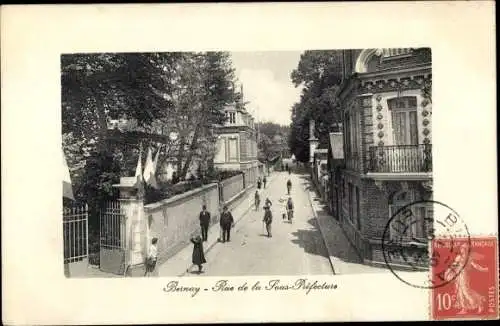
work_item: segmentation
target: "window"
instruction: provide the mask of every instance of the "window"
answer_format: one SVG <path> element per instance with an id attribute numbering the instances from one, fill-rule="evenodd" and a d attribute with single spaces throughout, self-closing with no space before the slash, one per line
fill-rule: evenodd
<path id="1" fill-rule="evenodd" d="M 397 145 L 418 145 L 417 109 L 417 104 L 416 97 L 402 97 L 388 100 L 388 106 L 391 113 L 394 144 Z"/>
<path id="2" fill-rule="evenodd" d="M 349 218 L 351 223 L 354 224 L 355 222 L 355 208 L 354 210 L 355 205 L 354 200 L 354 195 L 353 186 L 350 182 L 348 185 L 348 194 L 349 212 Z"/>
<path id="3" fill-rule="evenodd" d="M 238 147 L 237 138 L 235 137 L 229 139 L 229 161 L 234 162 L 234 161 L 238 161 Z"/>
<path id="4" fill-rule="evenodd" d="M 227 113 L 228 121 L 231 125 L 232 124 L 236 123 L 236 112 L 229 112 Z"/>
<path id="5" fill-rule="evenodd" d="M 394 239 L 402 239 L 409 242 L 415 242 L 426 243 L 426 239 L 430 228 L 432 228 L 432 219 L 433 215 L 432 208 L 432 203 L 428 203 L 414 204 L 404 209 L 402 208 L 413 202 L 417 201 L 417 197 L 415 191 L 403 191 L 398 193 L 397 193 L 392 197 L 392 201 L 389 206 L 389 217 L 393 217 L 397 214 L 392 223 L 390 230 L 390 237 Z"/>
<path id="6" fill-rule="evenodd" d="M 357 187 L 355 187 L 355 197 L 356 209 L 355 207 L 356 214 L 357 228 L 360 229 L 361 229 L 360 211 L 360 199 L 359 188 Z"/>
<path id="7" fill-rule="evenodd" d="M 349 154 L 351 153 L 351 142 L 350 123 L 350 117 L 347 111 L 345 114 L 344 120 L 345 120 L 344 128 L 345 136 L 345 143 L 346 153 Z"/>

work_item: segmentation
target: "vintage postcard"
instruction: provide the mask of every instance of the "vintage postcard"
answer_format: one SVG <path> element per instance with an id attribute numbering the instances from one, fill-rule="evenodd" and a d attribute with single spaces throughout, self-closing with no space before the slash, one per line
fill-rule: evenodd
<path id="1" fill-rule="evenodd" d="M 2 191 L 4 199 L 2 224 L 3 322 L 7 324 L 88 324 L 460 320 L 499 319 L 499 269 L 496 165 L 494 4 L 490 2 L 442 2 L 137 5 L 2 6 Z"/>

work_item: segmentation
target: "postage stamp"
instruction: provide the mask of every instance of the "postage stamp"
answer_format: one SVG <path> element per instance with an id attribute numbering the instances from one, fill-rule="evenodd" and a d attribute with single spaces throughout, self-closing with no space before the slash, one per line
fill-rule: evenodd
<path id="1" fill-rule="evenodd" d="M 432 313 L 432 319 L 437 320 L 474 318 L 475 319 L 494 319 L 499 317 L 498 268 L 498 242 L 496 237 L 475 237 L 473 238 L 459 238 L 453 239 L 437 238 L 432 241 L 432 256 L 437 258 L 431 268 L 431 274 L 434 278 L 434 283 L 444 285 L 431 289 L 432 301 L 431 305 Z M 459 250 L 451 250 L 452 246 Z M 447 257 L 441 260 L 440 257 Z M 448 260 L 452 261 L 451 265 Z"/>
<path id="2" fill-rule="evenodd" d="M 464 265 L 458 266 L 454 269 L 455 273 L 446 277 L 442 276 L 448 267 L 452 265 L 457 254 L 461 252 L 464 263 L 468 260 L 470 249 L 470 239 L 467 227 L 456 211 L 441 202 L 429 200 L 413 202 L 397 210 L 387 223 L 382 240 L 382 249 L 386 265 L 398 279 L 411 286 L 426 289 L 437 288 L 452 282 L 463 269 Z M 429 242 L 442 244 L 441 239 L 445 239 L 447 244 L 441 251 L 429 254 Z M 428 277 L 418 279 L 408 278 L 408 271 L 424 271 L 430 269 Z M 420 233 L 414 232 L 416 228 L 424 230 Z M 456 242 L 461 239 L 459 243 Z"/>

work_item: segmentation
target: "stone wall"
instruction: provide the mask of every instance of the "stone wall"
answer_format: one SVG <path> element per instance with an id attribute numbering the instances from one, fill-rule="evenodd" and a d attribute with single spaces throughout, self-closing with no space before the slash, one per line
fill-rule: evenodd
<path id="1" fill-rule="evenodd" d="M 148 242 L 154 237 L 158 237 L 158 251 L 160 255 L 160 261 L 167 259 L 177 252 L 181 248 L 188 244 L 190 237 L 194 235 L 200 231 L 199 224 L 199 214 L 203 205 L 207 205 L 207 210 L 212 213 L 212 219 L 211 224 L 217 223 L 219 219 L 219 202 L 218 185 L 214 183 L 193 190 L 153 204 L 146 205 L 144 209 L 148 227 Z"/>
<path id="2" fill-rule="evenodd" d="M 245 189 L 244 179 L 244 175 L 240 174 L 232 177 L 221 182 L 222 188 L 222 196 L 221 201 L 225 202 L 226 201 L 227 201 L 236 195 L 240 192 Z"/>

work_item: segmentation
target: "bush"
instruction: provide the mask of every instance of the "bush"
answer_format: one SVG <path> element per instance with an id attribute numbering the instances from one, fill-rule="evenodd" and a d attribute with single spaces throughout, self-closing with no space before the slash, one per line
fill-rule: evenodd
<path id="1" fill-rule="evenodd" d="M 158 182 L 158 190 L 147 185 L 145 185 L 145 204 L 149 204 L 170 198 L 177 195 L 184 193 L 203 186 L 204 185 L 215 182 L 220 182 L 236 175 L 243 174 L 243 171 L 230 171 L 213 169 L 212 171 L 207 171 L 207 174 L 203 175 L 200 179 L 192 178 L 188 181 L 182 181 L 174 184 L 172 181 L 162 182 Z"/>

